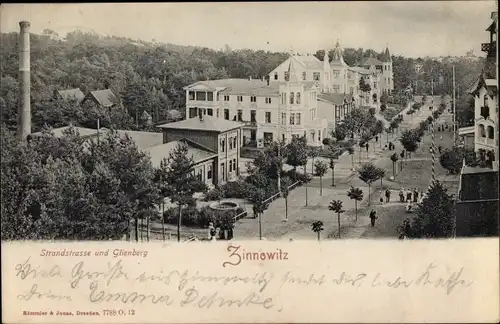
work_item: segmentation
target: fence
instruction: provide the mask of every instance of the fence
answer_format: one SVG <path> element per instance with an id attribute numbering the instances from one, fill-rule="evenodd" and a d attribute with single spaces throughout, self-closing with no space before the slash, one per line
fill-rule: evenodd
<path id="1" fill-rule="evenodd" d="M 278 192 L 265 200 L 262 202 L 265 204 L 269 203 L 279 198 L 281 193 Z M 288 191 L 290 191 L 297 187 L 300 183 L 300 181 L 296 181 L 296 182 L 292 184 L 288 187 Z"/>

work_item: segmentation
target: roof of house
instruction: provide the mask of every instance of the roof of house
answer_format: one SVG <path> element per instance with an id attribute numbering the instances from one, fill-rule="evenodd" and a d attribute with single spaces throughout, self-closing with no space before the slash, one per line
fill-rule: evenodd
<path id="1" fill-rule="evenodd" d="M 473 95 L 476 95 L 480 89 L 484 87 L 487 91 L 487 94 L 492 97 L 497 95 L 498 93 L 498 87 L 497 80 L 495 79 L 487 79 L 481 74 L 467 92 Z"/>
<path id="2" fill-rule="evenodd" d="M 364 60 L 364 62 L 360 65 L 365 66 L 382 65 L 383 65 L 383 62 L 373 57 L 368 57 L 368 58 Z"/>
<path id="3" fill-rule="evenodd" d="M 88 128 L 72 126 L 63 126 L 65 127 L 53 128 L 55 129 L 50 129 L 50 133 L 52 133 L 56 138 L 60 138 L 64 136 L 66 131 L 73 127 L 74 130 L 82 137 L 89 137 L 96 136 L 97 134 L 97 130 Z M 41 131 L 30 134 L 33 136 L 41 136 L 47 134 L 42 131 Z M 107 129 L 101 129 L 101 133 L 105 131 L 107 131 Z"/>
<path id="4" fill-rule="evenodd" d="M 195 130 L 206 131 L 219 132 L 223 132 L 231 130 L 238 128 L 242 126 L 242 124 L 238 122 L 227 120 L 208 115 L 204 115 L 202 119 L 196 117 L 171 123 L 156 126 L 163 129 L 176 129 Z"/>
<path id="5" fill-rule="evenodd" d="M 92 96 L 93 96 L 98 103 L 104 107 L 109 107 L 115 104 L 115 103 L 117 99 L 116 97 L 110 89 L 106 89 L 104 90 L 100 90 L 92 91 L 88 94 Z"/>
<path id="6" fill-rule="evenodd" d="M 278 95 L 279 93 L 277 84 L 273 82 L 268 86 L 267 81 L 263 81 L 259 79 L 241 79 L 229 78 L 231 79 L 226 79 L 202 81 L 184 87 L 184 90 L 194 89 L 204 89 L 214 91 L 218 90 L 222 94 L 268 95 Z"/>
<path id="7" fill-rule="evenodd" d="M 357 66 L 353 67 L 348 67 L 348 70 L 358 73 L 368 75 L 372 73 L 371 71 L 365 68 Z"/>
<path id="8" fill-rule="evenodd" d="M 337 105 L 341 105 L 350 101 L 352 102 L 353 97 L 349 94 L 337 93 L 320 93 L 317 98 L 331 103 Z"/>
<path id="9" fill-rule="evenodd" d="M 117 130 L 116 132 L 123 138 L 127 134 L 136 144 L 138 148 L 143 149 L 149 148 L 155 146 L 163 144 L 163 133 L 157 132 L 132 131 L 128 130 Z"/>
<path id="10" fill-rule="evenodd" d="M 83 92 L 78 88 L 76 88 L 72 89 L 58 90 L 57 92 L 61 97 L 64 100 L 68 100 L 75 99 L 79 102 L 81 102 L 84 98 L 85 96 Z"/>
<path id="11" fill-rule="evenodd" d="M 160 166 L 161 162 L 164 158 L 168 158 L 171 152 L 179 145 L 187 145 L 188 151 L 188 158 L 192 158 L 195 163 L 199 163 L 200 162 L 211 158 L 217 156 L 216 153 L 200 146 L 193 142 L 183 139 L 178 141 L 174 141 L 144 149 L 142 151 L 149 153 L 153 166 L 157 167 Z"/>
<path id="12" fill-rule="evenodd" d="M 332 60 L 330 64 L 332 66 L 347 66 L 343 58 L 343 52 L 338 41 L 338 39 L 335 46 L 335 47 L 333 51 Z"/>
<path id="13" fill-rule="evenodd" d="M 388 62 L 392 61 L 391 55 L 387 46 L 386 48 L 383 52 L 382 54 L 382 58 L 383 62 Z"/>
<path id="14" fill-rule="evenodd" d="M 302 65 L 307 69 L 322 70 L 323 68 L 323 62 L 321 61 L 316 57 L 312 55 L 308 56 L 301 56 L 295 55 L 291 57 L 295 58 L 301 65 Z"/>

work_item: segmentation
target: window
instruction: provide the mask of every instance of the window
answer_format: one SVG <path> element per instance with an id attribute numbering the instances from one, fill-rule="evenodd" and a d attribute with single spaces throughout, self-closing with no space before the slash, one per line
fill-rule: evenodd
<path id="1" fill-rule="evenodd" d="M 195 108 L 189 108 L 189 118 L 192 118 L 197 116 L 197 114 L 198 108 L 194 107 Z"/>
<path id="2" fill-rule="evenodd" d="M 340 75 L 340 70 L 333 70 L 333 76 L 334 78 L 338 78 Z"/>
<path id="3" fill-rule="evenodd" d="M 221 169 L 222 179 L 224 181 L 226 180 L 225 167 L 225 163 L 221 163 L 220 167 L 221 165 Z"/>
<path id="4" fill-rule="evenodd" d="M 208 92 L 207 95 L 207 100 L 209 101 L 213 101 L 213 93 L 212 92 Z"/>
<path id="5" fill-rule="evenodd" d="M 274 72 L 274 80 L 278 80 L 278 73 L 276 72 Z"/>
<path id="6" fill-rule="evenodd" d="M 487 119 L 490 115 L 489 111 L 489 107 L 485 106 L 480 108 L 482 109 L 481 110 L 480 115 L 485 119 Z"/>
<path id="7" fill-rule="evenodd" d="M 353 94 L 354 92 L 354 88 L 352 87 L 351 86 L 349 92 L 350 90 L 350 94 Z"/>
<path id="8" fill-rule="evenodd" d="M 484 107 L 488 107 L 488 101 L 487 96 L 485 93 L 483 100 L 483 105 Z"/>
<path id="9" fill-rule="evenodd" d="M 228 102 L 230 97 L 228 96 L 230 95 L 224 95 L 224 101 L 227 102 Z"/>
<path id="10" fill-rule="evenodd" d="M 340 108 L 339 106 L 335 106 L 335 118 L 336 122 L 339 122 L 340 120 Z"/>
<path id="11" fill-rule="evenodd" d="M 301 123 L 301 115 L 300 113 L 296 113 L 295 116 L 295 123 L 296 125 L 300 125 Z"/>
<path id="12" fill-rule="evenodd" d="M 265 119 L 266 123 L 271 123 L 271 112 L 265 112 Z"/>
<path id="13" fill-rule="evenodd" d="M 229 120 L 229 109 L 224 109 L 224 118 L 227 120 Z"/>
<path id="14" fill-rule="evenodd" d="M 196 176 L 199 181 L 203 181 L 202 171 L 204 171 L 200 168 L 199 167 L 196 171 Z"/>
<path id="15" fill-rule="evenodd" d="M 221 150 L 220 148 L 221 152 L 225 152 L 225 143 L 226 145 L 225 140 L 224 138 L 220 140 L 220 144 Z"/>
<path id="16" fill-rule="evenodd" d="M 233 162 L 231 159 L 229 162 L 229 172 L 230 174 L 233 170 Z"/>
<path id="17" fill-rule="evenodd" d="M 207 179 L 210 179 L 208 180 L 212 179 L 212 175 L 213 169 L 212 171 L 212 166 L 210 163 L 207 167 Z"/>
<path id="18" fill-rule="evenodd" d="M 494 127 L 490 126 L 488 126 L 487 129 L 487 134 L 489 139 L 494 139 Z"/>
<path id="19" fill-rule="evenodd" d="M 251 96 L 250 98 L 250 102 L 256 102 L 256 96 Z"/>
<path id="20" fill-rule="evenodd" d="M 320 73 L 318 72 L 314 72 L 313 75 L 313 80 L 318 81 L 320 81 Z"/>
<path id="21" fill-rule="evenodd" d="M 233 170 L 236 172 L 238 168 L 236 163 L 236 159 L 233 159 Z"/>
<path id="22" fill-rule="evenodd" d="M 300 92 L 297 92 L 296 95 L 296 104 L 300 104 L 300 100 L 301 96 Z"/>
<path id="23" fill-rule="evenodd" d="M 233 141 L 231 137 L 229 140 L 229 150 L 232 150 L 233 148 Z M 231 171 L 231 168 L 230 169 Z"/>
<path id="24" fill-rule="evenodd" d="M 237 112 L 237 120 L 241 122 L 243 120 L 242 118 L 243 110 L 239 109 Z"/>
<path id="25" fill-rule="evenodd" d="M 333 92 L 335 93 L 339 93 L 340 91 L 340 86 L 338 85 L 333 85 Z"/>
<path id="26" fill-rule="evenodd" d="M 286 113 L 281 113 L 281 123 L 282 125 L 286 125 Z"/>
<path id="27" fill-rule="evenodd" d="M 295 125 L 295 113 L 290 113 L 289 124 L 291 125 Z"/>
<path id="28" fill-rule="evenodd" d="M 233 148 L 236 149 L 237 147 L 237 137 L 236 135 L 233 139 Z"/>
<path id="29" fill-rule="evenodd" d="M 285 81 L 289 81 L 289 75 L 288 71 L 285 71 L 284 74 L 284 79 Z"/>
<path id="30" fill-rule="evenodd" d="M 212 108 L 208 108 L 207 110 L 207 114 L 210 116 L 213 116 L 213 109 Z"/>
<path id="31" fill-rule="evenodd" d="M 344 106 L 344 116 L 348 115 L 348 105 L 346 104 L 342 105 Z"/>
<path id="32" fill-rule="evenodd" d="M 199 101 L 206 101 L 206 92 L 196 92 L 196 100 Z"/>
<path id="33" fill-rule="evenodd" d="M 479 131 L 478 136 L 481 137 L 486 137 L 485 130 L 485 129 L 484 125 L 480 124 L 479 127 Z"/>
<path id="34" fill-rule="evenodd" d="M 294 104 L 294 94 L 292 91 L 290 94 L 290 104 Z"/>
<path id="35" fill-rule="evenodd" d="M 252 122 L 256 122 L 256 110 L 251 110 L 250 113 L 250 121 Z"/>
<path id="36" fill-rule="evenodd" d="M 267 104 L 271 104 L 271 97 L 266 97 L 265 100 L 266 105 Z"/>
<path id="37" fill-rule="evenodd" d="M 321 142 L 321 130 L 318 130 L 318 141 Z"/>
<path id="38" fill-rule="evenodd" d="M 193 91 L 189 91 L 189 100 L 195 100 L 195 92 Z"/>
<path id="39" fill-rule="evenodd" d="M 238 102 L 242 102 L 243 100 L 243 96 L 239 95 L 238 97 L 237 95 L 237 100 Z"/>
<path id="40" fill-rule="evenodd" d="M 302 72 L 302 80 L 304 80 L 305 81 L 307 76 L 306 72 Z"/>

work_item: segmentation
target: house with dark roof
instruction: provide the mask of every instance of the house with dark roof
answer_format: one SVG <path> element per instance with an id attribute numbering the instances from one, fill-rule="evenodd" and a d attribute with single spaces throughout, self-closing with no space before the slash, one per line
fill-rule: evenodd
<path id="1" fill-rule="evenodd" d="M 163 131 L 163 144 L 181 141 L 188 142 L 192 147 L 196 146 L 199 150 L 203 150 L 211 157 L 199 162 L 202 163 L 196 168 L 199 170 L 202 181 L 216 185 L 220 185 L 232 180 L 236 180 L 240 173 L 240 151 L 242 144 L 242 123 L 223 119 L 208 115 L 202 111 L 197 114 L 198 116 L 184 120 L 157 126 Z"/>
<path id="2" fill-rule="evenodd" d="M 354 97 L 350 94 L 330 93 L 319 93 L 318 96 L 318 117 L 326 119 L 328 122 L 328 129 L 330 132 L 335 130 L 335 124 L 343 120 L 350 112 L 355 105 Z"/>
<path id="3" fill-rule="evenodd" d="M 54 93 L 56 97 L 57 98 L 68 101 L 73 100 L 77 102 L 77 103 L 81 103 L 85 97 L 84 93 L 78 88 L 73 88 L 75 89 L 57 90 Z"/>
<path id="4" fill-rule="evenodd" d="M 82 104 L 88 101 L 92 102 L 97 105 L 104 108 L 110 108 L 116 105 L 118 99 L 110 89 L 106 89 L 104 90 L 98 90 L 89 92 L 82 101 Z"/>

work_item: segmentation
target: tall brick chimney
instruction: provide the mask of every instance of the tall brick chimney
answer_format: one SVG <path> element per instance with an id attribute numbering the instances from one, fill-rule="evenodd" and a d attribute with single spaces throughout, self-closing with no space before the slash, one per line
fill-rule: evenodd
<path id="1" fill-rule="evenodd" d="M 18 128 L 18 138 L 23 141 L 25 141 L 28 135 L 31 134 L 31 117 L 30 94 L 30 31 L 29 33 L 30 26 L 30 22 L 26 21 L 19 22 L 20 28 L 20 37 L 19 68 L 19 89 L 20 91 L 19 96 L 18 119 L 19 123 Z"/>

